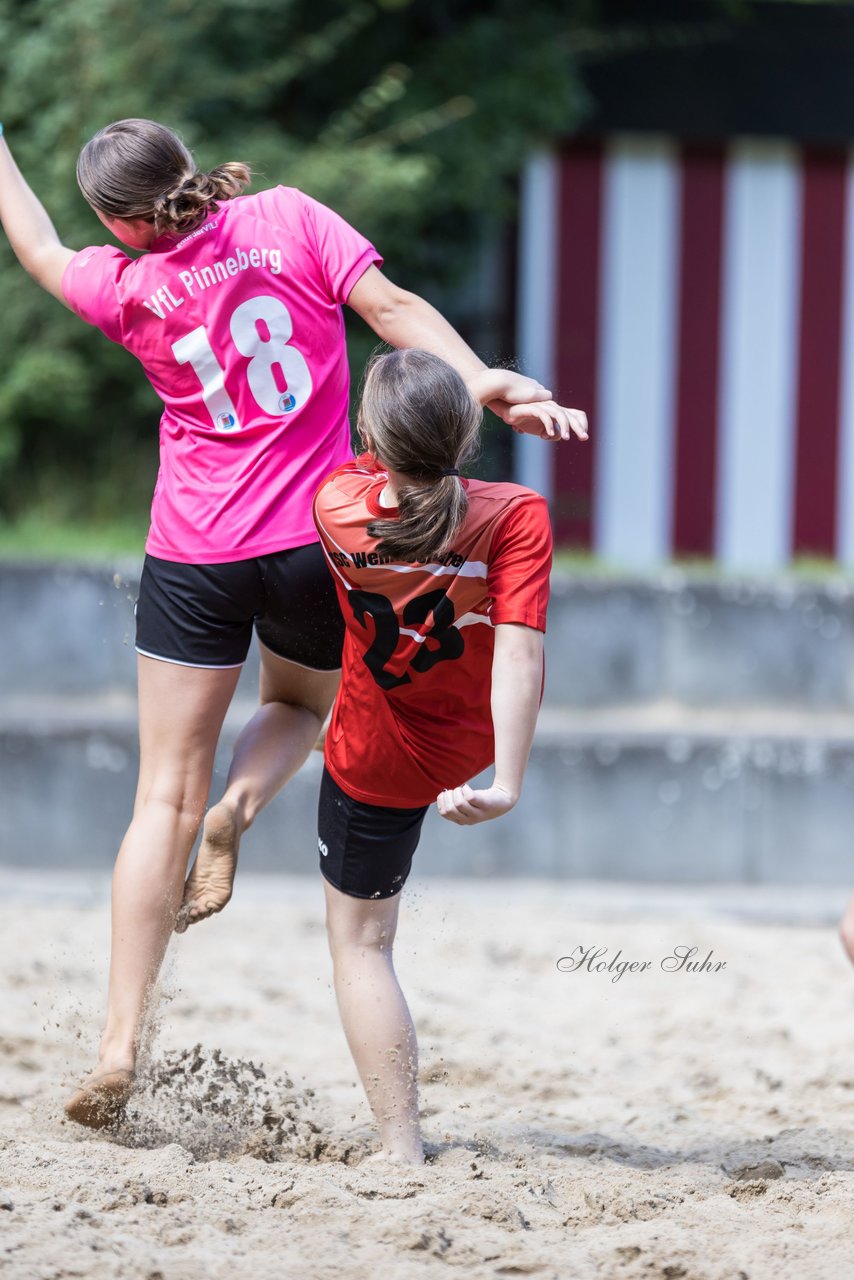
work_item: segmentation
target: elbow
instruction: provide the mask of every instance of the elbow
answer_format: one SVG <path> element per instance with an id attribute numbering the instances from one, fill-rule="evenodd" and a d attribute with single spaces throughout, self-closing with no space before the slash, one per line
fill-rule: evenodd
<path id="1" fill-rule="evenodd" d="M 396 290 L 383 296 L 374 306 L 371 318 L 371 327 L 383 340 L 395 345 L 395 336 L 406 323 L 406 317 L 411 308 L 414 296 L 402 290 Z"/>

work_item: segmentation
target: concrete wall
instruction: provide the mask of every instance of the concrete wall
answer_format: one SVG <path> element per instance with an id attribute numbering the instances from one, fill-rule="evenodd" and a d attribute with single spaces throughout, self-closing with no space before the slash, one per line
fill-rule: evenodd
<path id="1" fill-rule="evenodd" d="M 808 710 L 854 708 L 854 583 L 839 578 L 822 583 L 785 578 L 772 582 L 723 581 L 670 572 L 654 579 L 554 576 L 547 640 L 547 702 L 569 707 L 601 707 L 672 699 L 694 706 L 772 704 Z M 134 690 L 135 673 L 133 604 L 137 591 L 138 565 L 127 564 L 111 568 L 0 564 L 0 699 L 120 693 Z M 247 694 L 256 666 L 249 662 Z"/>
<path id="2" fill-rule="evenodd" d="M 419 858 L 420 872 L 622 878 L 638 880 L 844 882 L 851 876 L 851 817 L 854 810 L 854 587 L 838 583 L 723 583 L 671 573 L 655 580 L 556 578 L 547 641 L 547 693 L 523 801 L 506 819 L 465 831 L 429 816 Z M 0 565 L 0 864 L 109 867 L 130 813 L 138 760 L 135 729 L 133 629 L 136 565 L 112 569 Z M 246 869 L 310 871 L 316 863 L 314 817 L 320 760 L 317 754 L 247 836 L 243 856 Z M 232 740 L 253 706 L 255 671 L 250 663 L 222 738 L 214 790 L 224 782 Z"/>

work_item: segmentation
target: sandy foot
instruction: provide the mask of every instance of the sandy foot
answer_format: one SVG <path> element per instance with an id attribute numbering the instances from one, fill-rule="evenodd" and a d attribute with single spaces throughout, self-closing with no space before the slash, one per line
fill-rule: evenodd
<path id="1" fill-rule="evenodd" d="M 66 1104 L 64 1110 L 67 1118 L 78 1124 L 94 1129 L 113 1128 L 122 1118 L 126 1104 L 135 1087 L 135 1074 L 131 1071 L 124 1069 L 108 1073 L 90 1080 L 78 1089 Z"/>
<path id="2" fill-rule="evenodd" d="M 383 1167 L 388 1166 L 419 1167 L 425 1164 L 423 1155 L 419 1158 L 414 1156 L 410 1158 L 402 1154 L 391 1153 L 381 1150 L 368 1156 L 360 1162 L 360 1166 L 377 1165 Z"/>
<path id="3" fill-rule="evenodd" d="M 205 819 L 201 846 L 185 886 L 184 896 L 175 927 L 175 932 L 182 933 L 192 924 L 201 921 L 222 910 L 231 899 L 236 868 L 240 835 L 234 815 L 228 807 L 221 803 L 210 808 Z"/>

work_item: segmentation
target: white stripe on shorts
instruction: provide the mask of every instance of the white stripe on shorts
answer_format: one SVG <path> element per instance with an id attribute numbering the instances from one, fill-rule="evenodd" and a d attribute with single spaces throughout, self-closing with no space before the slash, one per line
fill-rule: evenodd
<path id="1" fill-rule="evenodd" d="M 245 662 L 234 664 L 204 664 L 181 661 L 148 652 L 136 646 L 136 651 L 140 656 L 144 656 L 157 661 L 188 668 L 214 670 L 230 670 L 242 668 Z"/>

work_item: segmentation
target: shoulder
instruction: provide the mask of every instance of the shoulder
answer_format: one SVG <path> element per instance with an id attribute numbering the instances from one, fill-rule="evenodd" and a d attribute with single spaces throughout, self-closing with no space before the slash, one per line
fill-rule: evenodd
<path id="1" fill-rule="evenodd" d="M 280 226 L 300 231 L 314 241 L 322 253 L 328 254 L 337 247 L 345 251 L 362 250 L 374 247 L 351 224 L 334 209 L 298 188 L 280 185 L 252 195 L 238 198 L 242 208 Z"/>
<path id="2" fill-rule="evenodd" d="M 333 211 L 297 188 L 280 185 L 253 194 L 237 197 L 229 203 L 238 222 L 249 220 L 275 230 L 276 234 L 288 236 L 292 243 L 309 250 L 313 257 L 322 257 L 329 237 L 334 229 L 347 226 Z"/>
<path id="3" fill-rule="evenodd" d="M 541 494 L 518 484 L 481 482 L 473 481 L 468 488 L 469 510 L 473 526 L 488 536 L 489 548 L 486 558 L 492 563 L 506 556 L 522 556 L 533 561 L 551 557 L 552 548 L 551 519 L 547 502 Z"/>
<path id="4" fill-rule="evenodd" d="M 310 198 L 297 188 L 278 185 L 252 194 L 239 196 L 228 203 L 242 215 L 254 217 L 264 221 L 287 225 L 291 223 L 298 224 L 306 220 L 311 202 Z"/>
<path id="5" fill-rule="evenodd" d="M 96 280 L 100 281 L 111 278 L 118 280 L 135 261 L 117 246 L 102 245 L 87 247 L 75 253 L 67 265 L 63 279 L 63 289 L 67 283 L 71 287 L 80 282 Z"/>
<path id="6" fill-rule="evenodd" d="M 125 278 L 137 264 L 137 260 L 131 258 L 121 250 L 113 246 L 89 246 L 78 252 L 69 262 L 62 276 L 62 292 L 70 308 L 89 323 L 98 326 L 113 341 L 121 341 L 121 312 Z"/>
<path id="7" fill-rule="evenodd" d="M 467 486 L 467 495 L 471 506 L 482 511 L 497 520 L 501 520 L 506 516 L 514 514 L 537 520 L 549 519 L 548 504 L 542 495 L 524 486 L 509 482 L 494 482 L 471 480 Z"/>
<path id="8" fill-rule="evenodd" d="M 471 479 L 466 482 L 470 493 L 475 493 L 480 497 L 497 502 L 503 501 L 528 500 L 545 503 L 544 497 L 534 490 L 514 482 L 504 481 L 487 481 Z"/>
<path id="9" fill-rule="evenodd" d="M 381 470 L 373 459 L 364 456 L 345 464 L 329 474 L 320 486 L 315 496 L 315 509 L 319 512 L 331 512 L 353 502 L 361 501 L 375 479 Z"/>

